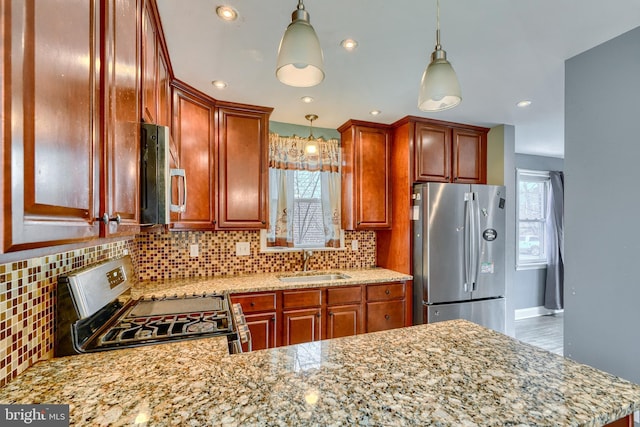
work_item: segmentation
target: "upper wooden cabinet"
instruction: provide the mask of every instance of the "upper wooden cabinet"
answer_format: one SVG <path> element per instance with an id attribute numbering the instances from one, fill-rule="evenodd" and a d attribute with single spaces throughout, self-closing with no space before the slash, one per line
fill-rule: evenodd
<path id="1" fill-rule="evenodd" d="M 348 230 L 377 230 L 391 228 L 390 157 L 391 135 L 389 126 L 366 122 L 350 120 L 338 129 L 341 134 L 342 166 L 342 228 Z"/>
<path id="2" fill-rule="evenodd" d="M 173 229 L 213 230 L 215 226 L 214 206 L 215 188 L 215 111 L 214 100 L 182 83 L 176 81 L 172 83 L 173 95 L 173 122 L 171 127 L 174 140 L 177 148 L 180 166 L 186 172 L 187 182 L 187 201 L 185 211 L 179 214 L 177 220 L 173 225 Z"/>
<path id="3" fill-rule="evenodd" d="M 267 227 L 268 217 L 268 121 L 272 108 L 252 107 L 220 102 L 217 109 L 218 121 L 217 213 L 217 229 L 259 229 Z"/>
<path id="4" fill-rule="evenodd" d="M 45 2 L 33 0 L 0 1 L 3 48 L 0 72 L 0 92 L 3 100 L 0 127 L 2 139 L 2 251 L 12 251 L 89 239 L 99 236 L 99 222 L 94 219 L 99 216 L 100 94 L 100 3 L 96 0 L 82 0 L 62 2 Z"/>
<path id="5" fill-rule="evenodd" d="M 488 129 L 411 117 L 409 129 L 413 128 L 413 168 L 414 172 L 413 177 L 414 182 L 443 182 L 466 183 L 486 183 L 486 157 L 487 135 Z M 400 132 L 404 131 L 400 125 Z"/>
<path id="6" fill-rule="evenodd" d="M 132 235 L 139 232 L 140 209 L 139 200 L 140 176 L 139 172 L 140 156 L 140 127 L 139 123 L 140 75 L 140 40 L 138 20 L 141 9 L 141 1 L 126 1 L 108 0 L 104 2 L 105 7 L 103 31 L 102 81 L 101 92 L 103 99 L 105 112 L 102 123 L 103 151 L 101 205 L 101 216 L 110 219 L 101 224 L 103 236 Z"/>

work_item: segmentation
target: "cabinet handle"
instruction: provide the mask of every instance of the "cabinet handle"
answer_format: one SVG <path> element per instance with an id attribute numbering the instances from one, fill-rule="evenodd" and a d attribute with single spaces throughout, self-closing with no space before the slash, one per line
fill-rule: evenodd
<path id="1" fill-rule="evenodd" d="M 121 216 L 117 213 L 115 217 L 109 217 L 109 214 L 105 212 L 101 218 L 96 218 L 96 220 L 101 221 L 106 225 L 108 225 L 110 221 L 111 222 L 115 222 L 119 225 L 121 222 Z"/>
<path id="2" fill-rule="evenodd" d="M 390 318 L 390 317 L 387 313 L 385 316 L 386 321 L 387 320 L 391 319 Z"/>
<path id="3" fill-rule="evenodd" d="M 386 295 L 389 295 L 390 294 L 390 290 L 388 289 L 386 289 L 385 292 Z"/>

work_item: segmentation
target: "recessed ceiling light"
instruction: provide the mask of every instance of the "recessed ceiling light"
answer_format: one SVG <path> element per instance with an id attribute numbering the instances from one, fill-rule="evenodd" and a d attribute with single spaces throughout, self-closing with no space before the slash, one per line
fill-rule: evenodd
<path id="1" fill-rule="evenodd" d="M 370 110 L 370 115 L 376 116 L 382 113 L 381 112 L 380 110 L 372 110 L 371 112 Z"/>
<path id="2" fill-rule="evenodd" d="M 533 103 L 529 100 L 522 100 L 516 104 L 518 107 L 523 108 L 530 106 Z"/>
<path id="3" fill-rule="evenodd" d="M 238 15 L 237 11 L 233 8 L 229 6 L 218 6 L 216 9 L 216 13 L 222 20 L 229 21 L 233 21 L 237 19 Z"/>
<path id="4" fill-rule="evenodd" d="M 215 80 L 211 82 L 212 85 L 219 89 L 223 89 L 227 87 L 227 83 L 221 80 Z"/>
<path id="5" fill-rule="evenodd" d="M 358 45 L 358 42 L 352 39 L 346 39 L 341 42 L 341 46 L 346 50 L 348 51 L 352 51 L 355 50 Z"/>
<path id="6" fill-rule="evenodd" d="M 310 96 L 304 96 L 301 98 L 302 102 L 306 103 L 310 103 L 314 101 L 314 98 Z"/>

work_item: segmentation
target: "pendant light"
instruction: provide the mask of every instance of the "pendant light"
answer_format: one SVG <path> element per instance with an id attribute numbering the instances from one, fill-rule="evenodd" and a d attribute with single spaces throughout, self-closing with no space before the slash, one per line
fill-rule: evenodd
<path id="1" fill-rule="evenodd" d="M 292 14 L 292 21 L 287 28 L 279 45 L 277 62 L 276 77 L 284 84 L 297 87 L 309 87 L 317 85 L 324 79 L 323 62 L 323 55 L 318 38 L 310 22 L 309 17 L 302 0 L 298 0 L 297 8 Z"/>
<path id="2" fill-rule="evenodd" d="M 437 20 L 436 43 L 435 49 L 431 56 L 431 60 L 424 72 L 422 77 L 418 104 L 418 108 L 423 111 L 430 112 L 442 111 L 453 108 L 459 104 L 462 100 L 460 86 L 454 70 L 451 64 L 447 61 L 446 54 L 440 43 L 440 22 L 439 20 L 440 8 L 439 0 L 437 0 Z"/>
<path id="3" fill-rule="evenodd" d="M 317 155 L 319 150 L 317 142 L 313 134 L 312 129 L 312 125 L 313 121 L 318 119 L 318 116 L 314 114 L 305 115 L 305 119 L 310 120 L 310 129 L 309 127 L 310 134 L 304 147 L 304 151 L 306 155 Z"/>

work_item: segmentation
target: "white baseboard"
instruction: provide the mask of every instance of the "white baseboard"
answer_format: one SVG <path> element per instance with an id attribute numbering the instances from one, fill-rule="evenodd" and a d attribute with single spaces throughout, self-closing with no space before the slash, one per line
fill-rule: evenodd
<path id="1" fill-rule="evenodd" d="M 555 314 L 563 312 L 563 310 L 552 310 L 548 309 L 543 306 L 539 306 L 535 307 L 531 307 L 522 309 L 515 310 L 515 320 L 519 320 L 528 318 L 541 316 Z"/>

